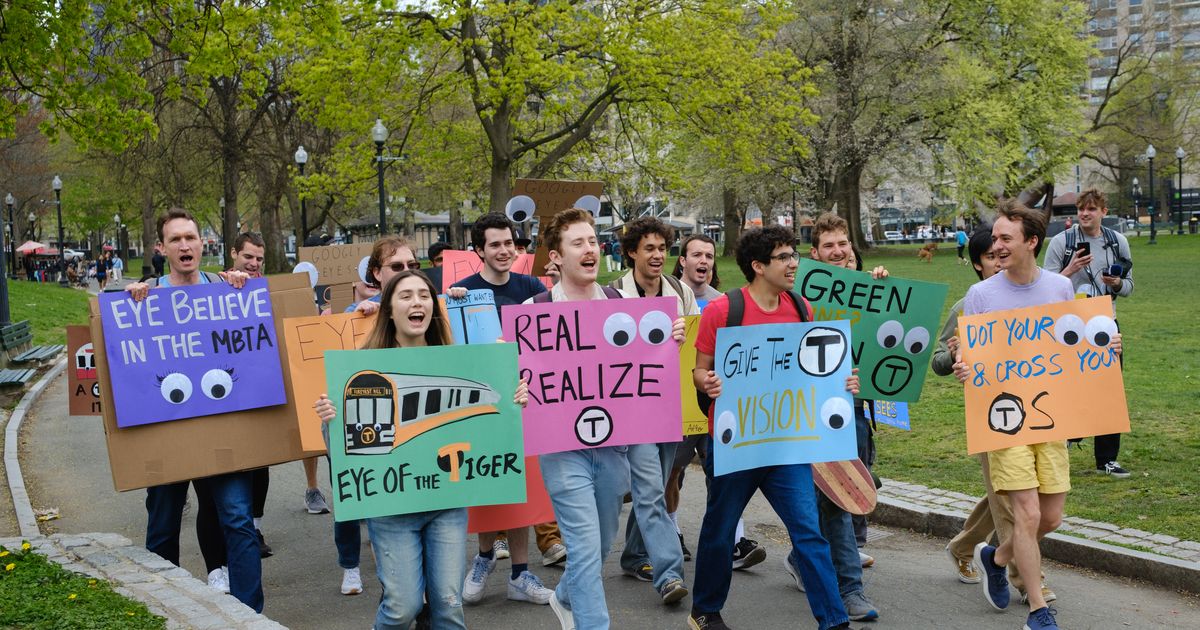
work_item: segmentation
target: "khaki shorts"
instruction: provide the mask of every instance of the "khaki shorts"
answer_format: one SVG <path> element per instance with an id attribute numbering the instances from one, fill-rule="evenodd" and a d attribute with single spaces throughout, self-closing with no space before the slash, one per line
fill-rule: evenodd
<path id="1" fill-rule="evenodd" d="M 1071 489 L 1068 448 L 1063 440 L 1045 443 L 1008 448 L 989 452 L 988 457 L 992 485 L 997 492 L 1033 489 L 1037 489 L 1040 494 L 1050 494 L 1065 493 Z"/>

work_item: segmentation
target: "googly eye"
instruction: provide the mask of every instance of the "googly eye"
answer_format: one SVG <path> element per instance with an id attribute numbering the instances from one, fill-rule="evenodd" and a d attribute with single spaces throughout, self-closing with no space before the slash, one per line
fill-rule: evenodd
<path id="1" fill-rule="evenodd" d="M 201 389 L 203 394 L 210 399 L 215 400 L 220 400 L 226 398 L 232 390 L 233 381 L 232 370 L 218 369 L 213 369 L 208 371 L 202 376 L 201 383 Z"/>
<path id="2" fill-rule="evenodd" d="M 173 404 L 182 404 L 191 398 L 193 388 L 190 379 L 186 376 L 180 373 L 170 373 L 160 379 L 160 390 L 161 394 L 166 401 Z"/>
<path id="3" fill-rule="evenodd" d="M 606 320 L 603 327 L 603 334 L 606 341 L 611 345 L 618 348 L 628 346 L 637 335 L 637 325 L 633 317 L 626 313 L 618 312 L 610 315 Z"/>
<path id="4" fill-rule="evenodd" d="M 643 316 L 639 325 L 639 329 L 640 335 L 645 342 L 652 345 L 659 345 L 666 341 L 670 337 L 673 323 L 670 317 L 664 311 L 651 311 Z"/>
<path id="5" fill-rule="evenodd" d="M 1084 333 L 1085 326 L 1083 320 L 1078 316 L 1074 314 L 1067 314 L 1062 316 L 1055 322 L 1054 329 L 1055 340 L 1067 346 L 1073 346 L 1080 342 Z"/>
<path id="6" fill-rule="evenodd" d="M 904 330 L 902 325 L 896 320 L 890 320 L 883 323 L 879 328 L 877 332 L 877 341 L 880 346 L 886 349 L 890 349 L 899 345 L 904 337 Z"/>
<path id="7" fill-rule="evenodd" d="M 853 412 L 850 404 L 844 398 L 832 398 L 825 401 L 822 405 L 820 412 L 820 420 L 827 427 L 832 430 L 839 430 L 850 425 L 853 421 Z"/>
<path id="8" fill-rule="evenodd" d="M 534 200 L 530 197 L 525 195 L 518 195 L 513 197 L 507 202 L 505 210 L 507 216 L 513 221 L 517 223 L 521 223 L 530 219 L 534 214 L 536 207 Z"/>
<path id="9" fill-rule="evenodd" d="M 919 354 L 929 346 L 929 331 L 923 327 L 914 327 L 905 335 L 903 345 L 906 351 L 911 354 L 915 355 Z"/>
<path id="10" fill-rule="evenodd" d="M 734 439 L 735 421 L 734 413 L 725 410 L 718 418 L 714 427 L 714 433 L 722 444 L 728 444 Z"/>
<path id="11" fill-rule="evenodd" d="M 1116 322 L 1110 317 L 1101 315 L 1091 318 L 1086 325 L 1084 334 L 1087 341 L 1093 345 L 1100 348 L 1108 346 L 1114 335 L 1118 332 Z"/>
<path id="12" fill-rule="evenodd" d="M 582 209 L 587 211 L 594 216 L 598 215 L 601 208 L 601 204 L 600 199 L 592 195 L 585 195 L 576 200 L 574 207 Z"/>

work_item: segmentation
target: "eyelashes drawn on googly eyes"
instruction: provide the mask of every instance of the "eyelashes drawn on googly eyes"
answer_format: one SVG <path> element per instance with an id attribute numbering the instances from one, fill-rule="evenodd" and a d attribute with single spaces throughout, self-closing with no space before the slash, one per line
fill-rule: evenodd
<path id="1" fill-rule="evenodd" d="M 192 394 L 193 388 L 192 382 L 186 375 L 177 372 L 173 372 L 162 376 L 158 377 L 159 387 L 161 395 L 168 403 L 175 404 L 181 404 L 189 400 Z"/>
<path id="2" fill-rule="evenodd" d="M 605 321 L 603 327 L 603 335 L 605 340 L 614 347 L 621 348 L 630 344 L 637 335 L 638 326 L 633 317 L 626 313 L 618 312 L 610 315 Z"/>
<path id="3" fill-rule="evenodd" d="M 215 400 L 220 400 L 226 398 L 231 392 L 233 383 L 236 379 L 232 368 L 224 369 L 215 368 L 208 371 L 202 376 L 201 383 L 201 392 L 210 399 Z"/>
<path id="4" fill-rule="evenodd" d="M 670 338 L 673 323 L 670 317 L 664 311 L 652 311 L 647 313 L 643 316 L 639 325 L 639 329 L 640 335 L 645 342 L 652 345 L 660 345 Z"/>

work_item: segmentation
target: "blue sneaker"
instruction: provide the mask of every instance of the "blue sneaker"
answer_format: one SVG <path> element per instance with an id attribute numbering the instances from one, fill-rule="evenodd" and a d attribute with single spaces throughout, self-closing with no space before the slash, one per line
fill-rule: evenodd
<path id="1" fill-rule="evenodd" d="M 1010 595 L 1006 573 L 1006 567 L 999 566 L 993 561 L 996 548 L 981 541 L 974 549 L 974 559 L 976 566 L 983 570 L 985 578 L 982 582 L 985 597 L 990 605 L 997 610 L 1003 610 L 1009 605 Z"/>
<path id="2" fill-rule="evenodd" d="M 1022 630 L 1058 630 L 1058 626 L 1055 619 L 1056 611 L 1046 606 L 1035 611 L 1031 611 Z"/>

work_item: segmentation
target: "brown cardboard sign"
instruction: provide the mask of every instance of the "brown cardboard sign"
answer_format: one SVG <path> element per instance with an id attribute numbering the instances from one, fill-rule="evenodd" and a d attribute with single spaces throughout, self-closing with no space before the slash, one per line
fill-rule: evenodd
<path id="1" fill-rule="evenodd" d="M 370 256 L 374 246 L 374 242 L 360 242 L 351 244 L 310 247 L 299 247 L 298 260 L 302 262 L 311 262 L 318 270 L 318 285 L 326 285 L 347 284 L 361 280 L 359 273 L 359 266 L 362 259 Z"/>
<path id="2" fill-rule="evenodd" d="M 578 207 L 588 210 L 595 216 L 599 215 L 600 201 L 604 186 L 603 182 L 593 182 L 553 180 L 517 179 L 513 188 L 512 195 L 506 206 L 506 215 L 517 224 L 536 218 L 542 224 L 559 211 L 573 207 Z M 542 275 L 549 260 L 544 239 L 538 238 L 533 267 L 533 275 Z"/>
<path id="3" fill-rule="evenodd" d="M 94 351 L 89 326 L 66 326 L 68 362 L 67 373 L 69 411 L 71 416 L 100 416 L 101 412 L 100 388 L 98 384 Z"/>
<path id="4" fill-rule="evenodd" d="M 111 378 L 122 378 L 120 373 L 110 373 L 97 301 L 90 301 L 90 326 L 102 402 L 101 407 L 114 486 L 118 492 L 262 467 L 298 459 L 314 454 L 303 451 L 296 421 L 295 395 L 292 389 L 285 346 L 279 343 L 287 401 L 284 405 L 119 429 L 113 412 Z M 306 316 L 313 314 L 313 293 L 304 274 L 284 274 L 268 278 L 277 339 L 283 338 L 283 317 Z"/>

